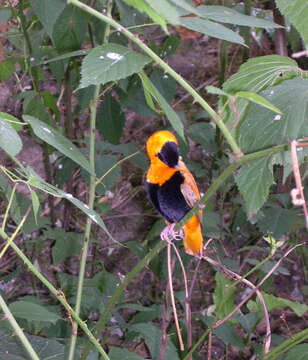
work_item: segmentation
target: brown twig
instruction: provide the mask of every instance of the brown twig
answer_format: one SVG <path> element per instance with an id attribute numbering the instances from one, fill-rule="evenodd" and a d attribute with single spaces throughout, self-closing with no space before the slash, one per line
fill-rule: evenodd
<path id="1" fill-rule="evenodd" d="M 299 147 L 308 146 L 308 143 L 303 143 L 296 141 L 298 140 L 293 140 L 291 143 L 291 154 L 293 167 L 293 171 L 296 185 L 296 188 L 293 188 L 290 193 L 292 200 L 293 205 L 298 206 L 302 206 L 304 211 L 306 226 L 308 229 L 308 214 L 306 204 L 301 178 L 297 154 L 297 147 Z"/>
<path id="2" fill-rule="evenodd" d="M 171 246 L 170 242 L 168 242 L 167 247 L 167 256 L 168 270 L 168 274 L 170 293 L 171 301 L 173 310 L 175 323 L 177 331 L 177 333 L 181 351 L 184 351 L 184 345 L 182 337 L 178 319 L 175 302 L 174 295 L 172 280 L 172 276 L 171 259 Z"/>
<path id="3" fill-rule="evenodd" d="M 294 246 L 288 250 L 286 252 L 277 262 L 272 268 L 256 286 L 251 283 L 246 279 L 242 279 L 242 283 L 243 282 L 253 289 L 252 290 L 251 293 L 240 302 L 226 317 L 216 322 L 211 328 L 212 331 L 217 328 L 232 317 L 252 296 L 256 293 L 260 300 L 261 305 L 263 309 L 266 320 L 267 328 L 266 335 L 264 343 L 264 351 L 265 355 L 269 350 L 270 346 L 270 334 L 271 334 L 270 330 L 269 319 L 266 307 L 263 298 L 261 294 L 258 290 L 262 285 L 273 273 L 280 265 L 283 259 L 284 259 L 296 248 L 305 244 L 301 243 Z M 220 269 L 227 275 L 233 277 L 237 279 L 241 279 L 241 276 L 227 269 L 221 264 L 217 262 L 211 258 L 207 256 L 203 255 L 203 259 L 204 259 L 214 266 Z"/>
<path id="4" fill-rule="evenodd" d="M 64 293 L 60 288 L 58 291 L 58 296 L 60 296 L 64 299 L 65 303 L 65 306 L 68 318 L 69 318 L 71 325 L 73 334 L 76 335 L 77 335 L 76 329 L 74 325 L 74 323 L 71 316 L 69 306 L 68 308 L 68 304 Z"/>
<path id="5" fill-rule="evenodd" d="M 209 333 L 208 348 L 208 354 L 207 359 L 210 360 L 211 360 L 212 346 L 212 331 L 211 329 Z"/>

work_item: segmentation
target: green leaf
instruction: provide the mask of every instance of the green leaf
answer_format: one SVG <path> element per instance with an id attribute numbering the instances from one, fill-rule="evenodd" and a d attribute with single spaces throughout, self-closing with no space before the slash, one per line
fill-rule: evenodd
<path id="1" fill-rule="evenodd" d="M 272 111 L 282 115 L 282 112 L 275 106 L 268 101 L 263 97 L 253 92 L 244 91 L 240 91 L 235 94 L 236 97 L 243 98 L 250 101 L 262 106 Z"/>
<path id="2" fill-rule="evenodd" d="M 5 152 L 11 156 L 15 156 L 21 151 L 22 147 L 22 143 L 21 139 L 18 134 L 12 126 L 6 121 L 1 117 L 0 118 L 0 146 Z"/>
<path id="3" fill-rule="evenodd" d="M 1 119 L 5 121 L 11 125 L 16 131 L 20 131 L 23 127 L 23 126 L 20 120 L 10 114 L 6 113 L 0 112 L 0 119 Z"/>
<path id="4" fill-rule="evenodd" d="M 46 0 L 29 0 L 34 10 L 40 21 L 43 25 L 48 35 L 52 38 L 52 36 L 54 25 L 57 19 L 60 15 L 64 8 L 65 8 L 66 2 L 65 0 L 52 0 L 54 1 Z"/>
<path id="5" fill-rule="evenodd" d="M 291 227 L 299 216 L 294 209 L 285 209 L 277 206 L 272 208 L 264 209 L 261 219 L 258 220 L 257 225 L 260 230 L 265 234 L 269 232 L 272 234 L 274 238 L 279 238 L 284 234 L 288 233 Z"/>
<path id="6" fill-rule="evenodd" d="M 31 195 L 33 211 L 36 224 L 37 222 L 38 224 L 37 220 L 37 216 L 40 204 L 38 197 L 35 191 L 31 189 L 30 192 L 31 190 Z"/>
<path id="7" fill-rule="evenodd" d="M 275 115 L 271 110 L 265 109 L 261 111 L 259 105 L 252 104 L 248 112 L 245 120 L 241 125 L 239 131 L 239 140 L 241 149 L 245 152 L 252 152 L 289 141 L 299 137 L 303 137 L 308 135 L 307 124 L 306 126 L 307 118 L 308 90 L 308 79 L 295 78 L 295 79 L 285 81 L 280 85 L 275 86 L 266 90 L 261 93 L 262 96 L 273 104 L 283 112 L 283 115 Z"/>
<path id="8" fill-rule="evenodd" d="M 244 41 L 242 37 L 233 31 L 222 25 L 211 21 L 200 18 L 192 17 L 181 17 L 180 25 L 194 31 L 207 35 L 211 37 L 222 39 L 230 42 L 239 44 L 244 45 Z"/>
<path id="9" fill-rule="evenodd" d="M 251 163 L 243 165 L 235 176 L 235 180 L 239 190 L 244 199 L 247 214 L 249 218 L 258 212 L 258 210 L 262 207 L 268 196 L 270 187 L 274 181 L 272 169 L 269 167 L 270 159 L 266 158 L 262 158 L 252 161 Z"/>
<path id="10" fill-rule="evenodd" d="M 308 46 L 308 29 L 307 25 L 308 13 L 308 2 L 305 0 L 295 0 L 291 1 L 287 0 L 276 0 L 276 3 L 280 11 L 294 26 L 300 34 L 307 48 Z"/>
<path id="11" fill-rule="evenodd" d="M 164 112 L 173 128 L 184 141 L 185 141 L 184 134 L 184 128 L 182 122 L 177 114 L 158 90 L 146 75 L 146 74 L 142 72 L 139 75 L 142 81 L 142 83 L 144 87 L 154 98 L 158 103 L 161 108 Z"/>
<path id="12" fill-rule="evenodd" d="M 156 327 L 150 323 L 138 323 L 140 324 L 135 324 L 130 327 L 130 330 L 136 331 L 136 332 L 140 333 L 143 338 L 144 338 L 153 359 L 159 359 L 161 345 L 162 337 L 161 330 Z M 174 345 L 168 337 L 166 346 L 165 359 L 170 359 L 175 360 L 179 359 L 176 349 Z"/>
<path id="13" fill-rule="evenodd" d="M 223 277 L 218 271 L 215 276 L 216 285 L 213 297 L 214 302 L 215 306 L 215 313 L 220 320 L 230 313 L 235 307 L 234 298 L 237 291 L 235 287 L 230 290 L 226 288 L 231 285 L 232 281 Z"/>
<path id="14" fill-rule="evenodd" d="M 54 113 L 57 121 L 60 121 L 60 112 L 58 108 L 57 103 L 55 98 L 49 91 L 45 90 L 42 94 L 44 99 L 44 105 Z"/>
<path id="15" fill-rule="evenodd" d="M 111 81 L 116 81 L 127 77 L 143 69 L 143 67 L 151 61 L 151 59 L 128 48 L 120 45 L 110 44 L 102 45 L 95 48 L 84 58 L 81 71 L 82 78 L 81 79 L 80 88 L 86 87 L 93 84 L 93 85 L 104 84 Z"/>
<path id="16" fill-rule="evenodd" d="M 61 344 L 55 340 L 36 336 L 27 335 L 27 337 L 38 356 L 40 360 L 63 360 L 65 353 L 65 346 Z M 0 329 L 0 358 L 7 360 L 22 360 L 29 359 L 29 356 L 23 345 L 20 342 L 17 336 L 13 336 L 11 331 L 8 332 L 4 329 Z"/>
<path id="17" fill-rule="evenodd" d="M 215 140 L 215 130 L 211 124 L 206 122 L 201 122 L 192 125 L 189 127 L 187 132 L 189 137 L 196 142 L 202 146 L 205 150 L 209 152 L 213 152 L 217 151 L 217 146 Z"/>
<path id="18" fill-rule="evenodd" d="M 253 27 L 262 28 L 277 28 L 281 27 L 281 26 L 270 21 L 261 19 L 254 16 L 250 16 L 242 14 L 235 10 L 234 9 L 222 6 L 210 6 L 202 5 L 197 7 L 197 11 L 199 16 L 212 20 L 220 22 L 232 24 L 237 25 Z"/>
<path id="19" fill-rule="evenodd" d="M 208 93 L 218 95 L 225 96 L 229 97 L 230 95 L 224 91 L 219 88 L 218 88 L 214 86 L 206 86 L 206 89 Z"/>
<path id="20" fill-rule="evenodd" d="M 308 306 L 305 304 L 300 303 L 296 301 L 292 301 L 287 299 L 274 296 L 275 295 L 268 294 L 262 291 L 262 295 L 264 299 L 266 307 L 268 311 L 269 312 L 276 309 L 285 307 L 289 307 L 298 317 L 302 317 L 308 310 Z M 257 299 L 258 308 L 259 310 L 259 314 L 263 316 L 263 312 L 261 306 L 259 302 L 259 299 Z"/>
<path id="21" fill-rule="evenodd" d="M 90 165 L 88 160 L 84 156 L 74 144 L 55 129 L 34 117 L 27 115 L 23 115 L 23 120 L 30 124 L 36 136 L 47 143 L 52 146 L 75 162 L 87 171 L 91 173 Z"/>
<path id="22" fill-rule="evenodd" d="M 129 351 L 127 349 L 118 347 L 111 346 L 108 355 L 111 358 L 109 359 L 118 360 L 143 360 L 143 357 L 139 356 L 139 355 Z"/>
<path id="23" fill-rule="evenodd" d="M 106 95 L 98 110 L 98 115 L 97 126 L 99 133 L 103 136 L 105 140 L 107 140 L 113 144 L 119 144 L 120 139 L 122 135 L 125 122 L 125 116 L 122 110 L 120 105 L 114 97 L 110 95 Z"/>
<path id="24" fill-rule="evenodd" d="M 69 52 L 80 49 L 82 43 L 87 33 L 87 21 L 84 13 L 80 11 L 77 7 L 72 5 L 66 7 L 57 19 L 54 25 L 52 38 L 57 50 L 60 52 Z"/>
<path id="25" fill-rule="evenodd" d="M 226 323 L 224 323 L 216 329 L 214 330 L 214 334 L 227 345 L 231 345 L 239 348 L 243 350 L 245 350 L 245 345 L 241 337 L 237 332 L 234 326 L 231 326 Z"/>
<path id="26" fill-rule="evenodd" d="M 135 8 L 139 11 L 142 12 L 146 13 L 153 21 L 155 23 L 159 24 L 166 33 L 168 33 L 168 31 L 164 17 L 159 14 L 152 9 L 144 0 L 124 0 L 126 4 Z"/>
<path id="27" fill-rule="evenodd" d="M 252 91 L 257 93 L 265 88 L 273 85 L 277 79 L 281 79 L 288 74 L 297 75 L 299 70 L 297 63 L 293 59 L 277 55 L 270 55 L 250 59 L 244 64 L 240 68 L 238 72 L 230 77 L 223 85 L 223 90 L 229 93 L 234 93 L 238 91 Z"/>
<path id="28" fill-rule="evenodd" d="M 308 344 L 306 343 L 302 344 L 300 344 L 295 346 L 289 351 L 288 351 L 284 360 L 295 360 L 293 359 L 300 360 L 304 360 L 308 358 Z"/>
<path id="29" fill-rule="evenodd" d="M 178 10 L 175 6 L 171 5 L 169 1 L 167 0 L 159 0 L 153 1 L 149 0 L 145 0 L 151 8 L 155 10 L 155 12 L 162 16 L 171 24 L 175 25 L 179 25 L 180 21 Z"/>
<path id="30" fill-rule="evenodd" d="M 62 318 L 55 313 L 48 311 L 45 307 L 31 302 L 20 300 L 10 304 L 9 307 L 14 316 L 17 318 L 25 319 L 29 321 L 36 321 L 47 322 L 55 324 L 55 323 Z"/>
<path id="31" fill-rule="evenodd" d="M 8 82 L 7 81 L 14 72 L 15 70 L 14 65 L 11 61 L 7 60 L 0 62 L 0 79 L 4 81 L 4 82 Z"/>

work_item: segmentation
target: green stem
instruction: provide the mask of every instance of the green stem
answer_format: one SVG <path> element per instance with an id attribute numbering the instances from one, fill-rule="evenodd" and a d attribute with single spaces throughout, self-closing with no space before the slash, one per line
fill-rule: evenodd
<path id="1" fill-rule="evenodd" d="M 90 7 L 78 0 L 69 0 L 66 2 L 72 4 L 103 21 L 119 31 L 125 36 L 135 43 L 148 55 L 152 58 L 154 62 L 161 66 L 164 70 L 167 73 L 175 79 L 183 88 L 189 92 L 194 99 L 196 101 L 207 111 L 213 120 L 220 129 L 222 133 L 225 137 L 229 144 L 233 152 L 239 157 L 243 154 L 241 151 L 235 140 L 231 134 L 229 130 L 221 118 L 215 111 L 186 80 L 175 71 L 165 62 L 140 39 L 120 24 L 107 15 L 105 15 Z"/>
<path id="2" fill-rule="evenodd" d="M 6 304 L 1 295 L 0 297 L 0 306 L 2 309 L 4 313 L 6 318 L 10 323 L 15 333 L 18 337 L 28 353 L 32 360 L 40 360 L 40 359 L 31 345 L 29 341 L 16 321 L 13 315 Z"/>
<path id="3" fill-rule="evenodd" d="M 79 272 L 78 281 L 75 311 L 78 317 L 80 312 L 84 279 L 85 275 L 86 262 L 87 258 L 90 235 L 92 222 L 88 216 L 84 237 L 83 246 Z M 100 85 L 97 85 L 95 89 L 95 93 L 90 109 L 91 114 L 90 127 L 90 145 L 89 143 L 90 163 L 91 173 L 95 174 L 95 127 L 98 97 L 99 93 Z M 95 192 L 95 183 L 96 177 L 94 175 L 90 175 L 90 188 L 89 201 L 88 205 L 90 209 L 93 209 L 94 204 Z M 76 346 L 77 338 L 77 324 L 75 321 L 75 326 L 76 332 L 72 332 L 69 353 L 68 360 L 73 360 Z"/>
<path id="4" fill-rule="evenodd" d="M 63 297 L 59 294 L 57 289 L 41 274 L 31 262 L 24 254 L 14 242 L 10 242 L 10 246 L 21 259 L 28 268 L 48 289 L 58 300 L 64 307 L 65 309 L 69 311 L 73 319 L 76 320 L 81 329 L 82 329 L 99 352 L 105 360 L 110 360 L 109 357 L 88 328 L 85 322 L 83 322 L 74 310 L 70 306 Z M 0 235 L 4 241 L 8 242 L 9 238 L 7 234 L 0 228 Z"/>

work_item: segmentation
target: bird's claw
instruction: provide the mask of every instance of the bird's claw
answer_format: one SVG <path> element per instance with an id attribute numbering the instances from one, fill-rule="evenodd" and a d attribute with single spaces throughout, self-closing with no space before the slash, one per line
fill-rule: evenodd
<path id="1" fill-rule="evenodd" d="M 161 232 L 161 236 L 160 234 L 162 240 L 168 242 L 166 243 L 170 243 L 173 240 L 182 240 L 184 237 L 184 232 L 182 228 L 178 231 L 174 231 L 174 226 L 175 228 L 176 223 L 173 223 L 165 227 L 165 229 Z"/>

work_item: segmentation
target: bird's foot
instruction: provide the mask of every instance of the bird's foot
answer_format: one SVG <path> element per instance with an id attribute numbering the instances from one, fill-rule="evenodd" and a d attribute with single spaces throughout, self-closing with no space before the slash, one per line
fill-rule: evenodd
<path id="1" fill-rule="evenodd" d="M 174 226 L 175 228 L 176 223 L 172 223 L 164 228 L 165 229 L 161 232 L 161 236 L 160 234 L 162 240 L 168 242 L 166 243 L 170 243 L 173 240 L 182 240 L 184 237 L 184 233 L 183 229 L 181 229 L 178 231 L 174 231 Z"/>

